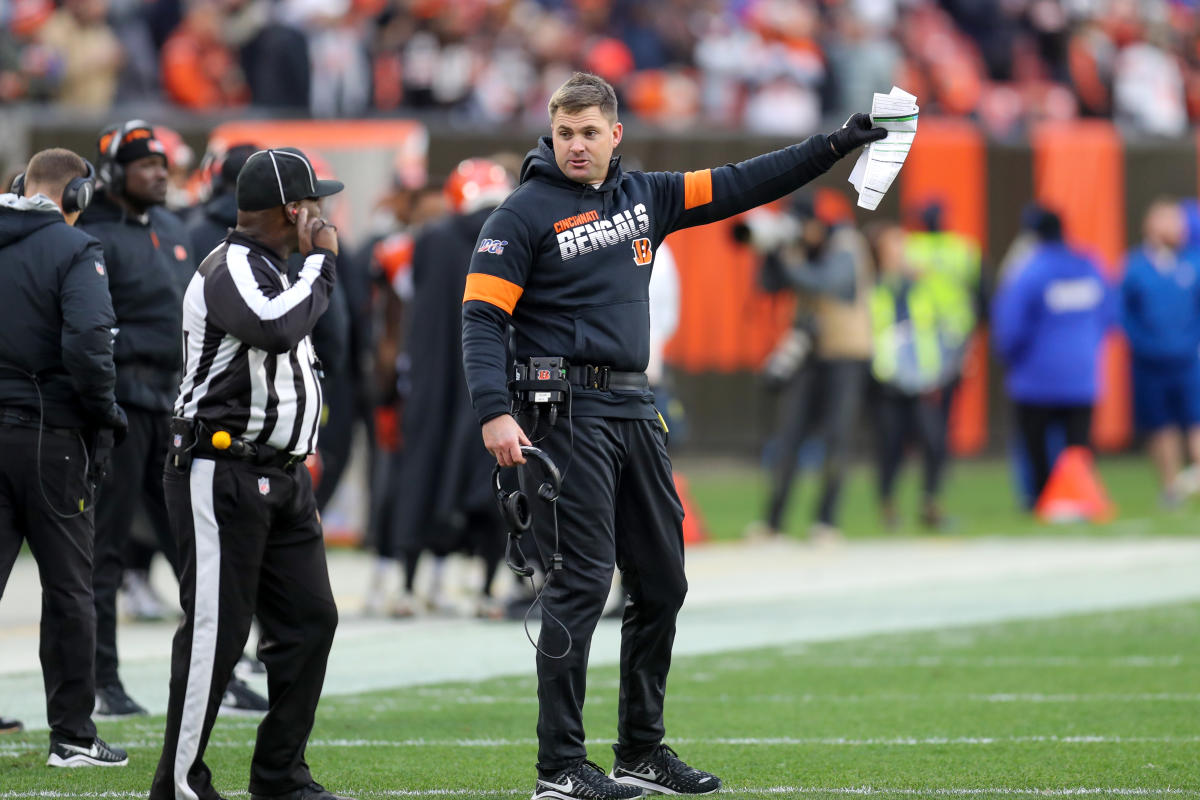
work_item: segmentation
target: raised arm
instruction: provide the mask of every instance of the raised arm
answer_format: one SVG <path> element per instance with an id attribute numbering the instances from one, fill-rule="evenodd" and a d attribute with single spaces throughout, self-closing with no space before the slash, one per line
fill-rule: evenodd
<path id="1" fill-rule="evenodd" d="M 854 114 L 841 129 L 827 135 L 817 134 L 800 143 L 735 164 L 685 173 L 651 173 L 652 178 L 659 183 L 659 218 L 671 221 L 664 234 L 677 229 L 705 224 L 732 216 L 789 194 L 825 172 L 843 156 L 863 145 L 886 137 L 886 130 L 873 126 L 867 114 Z"/>

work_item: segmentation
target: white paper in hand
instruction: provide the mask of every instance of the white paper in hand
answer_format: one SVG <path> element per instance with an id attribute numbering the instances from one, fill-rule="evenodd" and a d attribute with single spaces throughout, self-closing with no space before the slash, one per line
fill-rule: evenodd
<path id="1" fill-rule="evenodd" d="M 848 179 L 859 193 L 858 206 L 872 210 L 876 208 L 897 175 L 907 156 L 916 133 L 919 113 L 917 97 L 894 86 L 889 94 L 874 93 L 870 116 L 874 124 L 887 130 L 887 136 L 883 139 L 865 146 Z"/>

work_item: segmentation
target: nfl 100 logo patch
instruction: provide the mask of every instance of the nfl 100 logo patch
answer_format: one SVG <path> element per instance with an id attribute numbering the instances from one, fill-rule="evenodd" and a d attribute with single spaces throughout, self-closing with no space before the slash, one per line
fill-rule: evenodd
<path id="1" fill-rule="evenodd" d="M 270 491 L 270 480 L 266 477 L 258 477 L 258 489 L 261 495 L 267 495 Z"/>

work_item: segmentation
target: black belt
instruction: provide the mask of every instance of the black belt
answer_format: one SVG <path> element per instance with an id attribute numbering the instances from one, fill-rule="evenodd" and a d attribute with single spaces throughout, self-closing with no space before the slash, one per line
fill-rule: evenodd
<path id="1" fill-rule="evenodd" d="M 645 373 L 617 371 L 605 366 L 582 365 L 567 367 L 567 379 L 570 384 L 590 389 L 634 391 L 647 391 L 650 387 Z"/>
<path id="2" fill-rule="evenodd" d="M 39 419 L 26 409 L 7 407 L 0 407 L 0 425 L 7 425 L 35 429 L 41 428 L 44 432 L 54 435 L 72 439 L 78 438 L 81 433 L 79 429 L 54 427 L 39 425 Z"/>
<path id="3" fill-rule="evenodd" d="M 224 449 L 217 449 L 209 442 L 197 440 L 193 452 L 194 457 L 215 459 L 234 460 L 261 466 L 269 466 L 281 469 L 286 469 L 305 460 L 307 455 L 297 455 L 284 451 L 280 451 L 267 445 L 238 440 L 231 447 Z"/>
<path id="4" fill-rule="evenodd" d="M 216 448 L 212 442 L 213 431 L 204 423 L 177 417 L 172 420 L 172 447 L 188 453 L 191 457 L 240 461 L 257 465 L 286 469 L 305 460 L 308 456 L 294 454 L 280 450 L 268 445 L 231 437 L 229 447 L 222 449 Z M 180 436 L 178 445 L 173 444 L 175 435 Z"/>

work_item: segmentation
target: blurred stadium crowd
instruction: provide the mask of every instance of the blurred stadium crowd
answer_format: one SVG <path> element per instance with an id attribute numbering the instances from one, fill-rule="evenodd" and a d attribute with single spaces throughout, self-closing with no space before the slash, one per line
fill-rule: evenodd
<path id="1" fill-rule="evenodd" d="M 669 128 L 705 125 L 797 137 L 815 131 L 824 117 L 844 117 L 874 88 L 897 83 L 922 98 L 923 111 L 976 118 L 993 137 L 1020 133 L 1033 120 L 1109 116 L 1144 134 L 1177 136 L 1200 117 L 1200 4 L 1190 0 L 662 0 L 135 0 L 11 0 L 0 6 L 0 103 L 31 102 L 92 111 L 148 100 L 205 112 L 248 105 L 331 118 L 435 110 L 463 123 L 541 120 L 549 94 L 576 68 L 596 72 L 617 86 L 625 115 Z"/>

